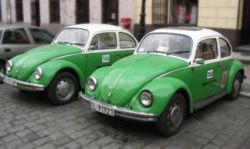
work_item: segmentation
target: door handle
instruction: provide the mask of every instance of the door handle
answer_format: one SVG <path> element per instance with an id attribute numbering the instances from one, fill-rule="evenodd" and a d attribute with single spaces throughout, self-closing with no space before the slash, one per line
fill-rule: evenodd
<path id="1" fill-rule="evenodd" d="M 9 48 L 5 49 L 4 48 L 4 52 L 11 52 L 11 49 Z"/>

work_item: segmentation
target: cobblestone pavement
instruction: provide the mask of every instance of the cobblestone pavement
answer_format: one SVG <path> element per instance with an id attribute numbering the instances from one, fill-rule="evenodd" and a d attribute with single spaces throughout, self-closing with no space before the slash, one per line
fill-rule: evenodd
<path id="1" fill-rule="evenodd" d="M 48 149 L 53 148 L 78 148 L 99 149 L 97 148 L 111 149 L 120 148 L 127 149 L 146 148 L 144 149 L 152 148 L 156 149 L 161 148 L 182 148 L 186 149 L 197 148 L 214 149 L 221 148 L 228 149 L 235 148 L 250 149 L 250 100 L 242 97 L 235 101 L 228 101 L 224 99 L 219 100 L 213 104 L 187 117 L 182 130 L 175 136 L 168 138 L 161 137 L 156 131 L 153 123 L 140 123 L 106 116 L 90 111 L 86 106 L 77 100 L 67 105 L 61 106 L 53 106 L 43 94 L 23 93 L 11 87 L 4 85 L 0 85 L 0 148 L 21 148 L 25 149 L 34 148 Z"/>

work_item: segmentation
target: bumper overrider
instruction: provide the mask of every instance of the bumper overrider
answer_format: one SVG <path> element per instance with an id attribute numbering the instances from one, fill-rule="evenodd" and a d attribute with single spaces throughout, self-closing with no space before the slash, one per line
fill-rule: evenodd
<path id="1" fill-rule="evenodd" d="M 44 91 L 45 89 L 46 88 L 42 85 L 31 83 L 26 82 L 15 79 L 4 75 L 5 74 L 0 73 L 0 80 L 1 80 L 5 83 L 12 86 L 16 87 L 20 89 L 31 91 Z"/>
<path id="2" fill-rule="evenodd" d="M 157 115 L 148 113 L 138 112 L 133 111 L 125 108 L 119 107 L 109 104 L 93 99 L 85 95 L 81 92 L 79 94 L 79 99 L 83 102 L 87 103 L 90 108 L 91 109 L 95 111 L 99 112 L 101 111 L 99 111 L 95 109 L 95 105 L 99 105 L 112 110 L 114 112 L 112 116 L 116 116 L 120 117 L 134 120 L 143 121 L 152 122 L 157 121 L 158 117 Z M 106 114 L 108 115 L 110 115 L 111 114 Z M 102 113 L 104 112 L 101 112 Z M 104 113 L 105 114 L 107 113 Z"/>

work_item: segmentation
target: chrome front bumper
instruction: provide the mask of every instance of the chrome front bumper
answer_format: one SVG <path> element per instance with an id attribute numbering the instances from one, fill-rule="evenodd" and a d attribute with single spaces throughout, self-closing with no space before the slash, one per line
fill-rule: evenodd
<path id="1" fill-rule="evenodd" d="M 0 80 L 1 80 L 5 83 L 12 86 L 25 90 L 32 91 L 44 91 L 45 89 L 46 88 L 42 85 L 31 83 L 26 82 L 15 79 L 9 77 L 4 75 L 5 74 L 0 73 Z"/>
<path id="2" fill-rule="evenodd" d="M 121 117 L 129 119 L 141 121 L 145 121 L 150 122 L 157 121 L 158 117 L 157 115 L 146 113 L 141 112 L 137 112 L 130 110 L 129 110 L 125 108 L 119 107 L 98 101 L 89 97 L 85 95 L 81 92 L 79 94 L 79 99 L 83 102 L 87 103 L 90 108 L 93 109 L 92 106 L 94 104 L 99 104 L 105 106 L 107 106 L 115 110 L 114 111 L 115 116 Z"/>

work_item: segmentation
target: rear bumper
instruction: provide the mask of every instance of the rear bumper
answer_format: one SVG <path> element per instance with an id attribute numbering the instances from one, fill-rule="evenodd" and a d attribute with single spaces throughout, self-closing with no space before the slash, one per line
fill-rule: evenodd
<path id="1" fill-rule="evenodd" d="M 7 84 L 23 90 L 34 91 L 44 91 L 45 89 L 46 88 L 42 85 L 38 84 L 30 83 L 23 81 L 22 81 L 15 79 L 9 77 L 4 75 L 5 74 L 0 73 L 0 80 L 1 80 L 5 83 Z"/>
<path id="2" fill-rule="evenodd" d="M 114 109 L 114 112 L 115 116 L 121 117 L 134 120 L 141 121 L 152 122 L 157 121 L 158 117 L 158 116 L 153 114 L 140 112 L 134 112 L 136 111 L 129 110 L 125 108 L 119 107 L 98 101 L 88 97 L 81 92 L 79 94 L 79 99 L 83 102 L 87 103 L 90 108 L 93 109 L 93 108 L 92 104 L 93 106 L 96 102 L 97 103 L 104 106 L 108 106 L 110 108 Z"/>

